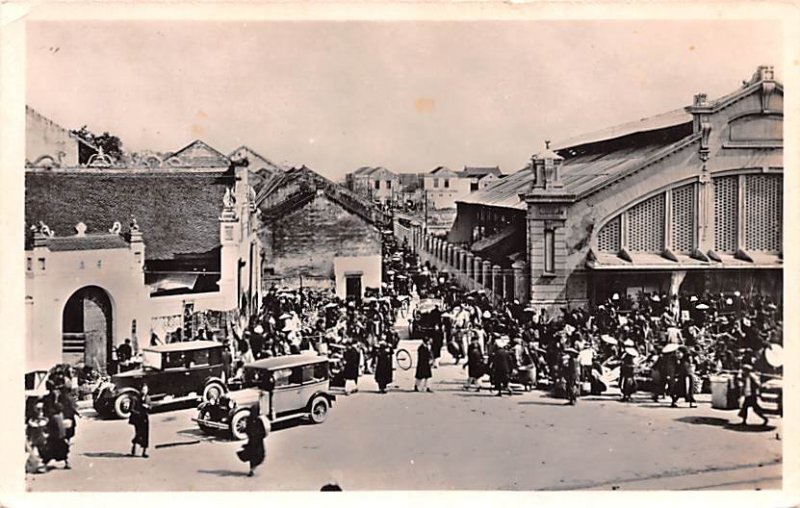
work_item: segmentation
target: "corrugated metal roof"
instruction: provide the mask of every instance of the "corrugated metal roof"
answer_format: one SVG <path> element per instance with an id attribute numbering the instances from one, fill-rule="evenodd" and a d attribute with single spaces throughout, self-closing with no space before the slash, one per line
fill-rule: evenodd
<path id="1" fill-rule="evenodd" d="M 562 190 L 566 193 L 579 195 L 592 189 L 621 173 L 637 166 L 668 146 L 659 142 L 646 145 L 625 147 L 611 152 L 580 155 L 564 160 L 561 169 L 561 179 L 564 186 Z M 533 176 L 529 167 L 515 173 L 465 197 L 461 202 L 506 208 L 523 209 L 527 208 L 525 202 L 520 199 L 519 194 L 529 192 Z"/>
<path id="2" fill-rule="evenodd" d="M 692 121 L 692 115 L 683 108 L 634 121 L 614 126 L 597 131 L 581 135 L 554 143 L 552 150 L 558 150 L 613 139 L 640 132 L 645 132 L 679 125 Z"/>
<path id="3" fill-rule="evenodd" d="M 524 210 L 528 207 L 525 202 L 520 200 L 519 194 L 527 192 L 530 190 L 532 175 L 530 168 L 524 168 L 513 174 L 498 180 L 480 191 L 473 192 L 460 201 L 465 203 L 516 209 Z"/>

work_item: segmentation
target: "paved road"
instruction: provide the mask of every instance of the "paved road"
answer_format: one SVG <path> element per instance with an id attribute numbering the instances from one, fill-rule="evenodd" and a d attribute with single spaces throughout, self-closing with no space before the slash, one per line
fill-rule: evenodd
<path id="1" fill-rule="evenodd" d="M 151 415 L 151 442 L 157 446 L 149 459 L 127 457 L 132 429 L 125 421 L 102 421 L 89 414 L 79 422 L 77 439 L 72 452 L 72 471 L 56 470 L 26 478 L 30 491 L 76 490 L 118 491 L 123 477 L 129 490 L 316 490 L 329 481 L 337 481 L 345 490 L 496 489 L 522 490 L 579 489 L 618 490 L 665 489 L 769 489 L 781 486 L 781 421 L 775 419 L 769 428 L 742 428 L 728 423 L 737 420 L 735 412 L 712 410 L 706 402 L 696 409 L 670 407 L 652 403 L 643 393 L 635 403 L 623 404 L 611 396 L 583 398 L 574 408 L 537 391 L 498 398 L 484 390 L 480 393 L 462 391 L 464 371 L 448 362 L 434 372 L 434 394 L 413 393 L 413 371 L 396 371 L 397 388 L 382 396 L 370 376 L 361 379 L 359 393 L 340 397 L 323 425 L 292 423 L 273 431 L 267 439 L 268 459 L 253 479 L 245 476 L 247 468 L 234 455 L 241 444 L 203 436 L 190 419 L 196 412 L 189 407 Z"/>

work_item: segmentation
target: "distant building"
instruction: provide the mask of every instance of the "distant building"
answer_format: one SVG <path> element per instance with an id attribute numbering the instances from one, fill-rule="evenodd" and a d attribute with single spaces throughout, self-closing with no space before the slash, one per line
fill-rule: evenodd
<path id="1" fill-rule="evenodd" d="M 362 297 L 366 288 L 380 288 L 382 268 L 382 228 L 390 226 L 382 212 L 371 201 L 329 180 L 306 167 L 291 169 L 262 187 L 255 200 L 259 218 L 258 235 L 263 246 L 264 280 L 266 285 L 274 284 L 278 286 L 333 288 L 339 297 Z"/>
<path id="2" fill-rule="evenodd" d="M 68 130 L 42 115 L 26 104 L 26 167 L 50 168 L 55 167 L 76 167 L 82 164 L 86 164 L 91 156 L 97 154 L 98 148 L 86 140 L 77 136 Z"/>
<path id="3" fill-rule="evenodd" d="M 461 200 L 469 194 L 471 181 L 461 173 L 453 171 L 445 167 L 440 166 L 428 173 L 423 174 L 422 179 L 422 185 L 423 199 L 427 201 L 429 208 L 436 210 L 456 208 L 456 201 Z"/>
<path id="4" fill-rule="evenodd" d="M 394 173 L 383 167 L 362 167 L 354 172 L 346 175 L 346 184 L 347 188 L 370 200 L 384 202 L 395 201 L 401 189 L 400 178 Z"/>
<path id="5" fill-rule="evenodd" d="M 462 172 L 462 177 L 470 180 L 470 192 L 474 192 L 485 188 L 503 176 L 498 166 L 490 167 L 471 167 L 465 166 Z"/>

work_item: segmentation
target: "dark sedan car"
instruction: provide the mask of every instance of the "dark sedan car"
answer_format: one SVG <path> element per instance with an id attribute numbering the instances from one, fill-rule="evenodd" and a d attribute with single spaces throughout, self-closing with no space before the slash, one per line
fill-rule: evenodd
<path id="1" fill-rule="evenodd" d="M 218 398 L 227 391 L 222 378 L 223 371 L 222 354 L 224 346 L 218 342 L 208 341 L 194 341 L 192 342 L 174 343 L 144 348 L 142 368 L 121 373 L 113 376 L 110 382 L 100 385 L 94 393 L 94 407 L 100 416 L 126 418 L 130 415 L 131 401 L 139 395 L 142 385 L 147 384 L 154 405 L 193 399 L 209 400 Z"/>

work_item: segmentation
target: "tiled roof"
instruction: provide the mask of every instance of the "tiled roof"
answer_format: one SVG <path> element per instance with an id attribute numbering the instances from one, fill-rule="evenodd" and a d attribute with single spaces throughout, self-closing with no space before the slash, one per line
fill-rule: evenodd
<path id="1" fill-rule="evenodd" d="M 472 177 L 477 177 L 481 178 L 487 175 L 491 174 L 499 177 L 502 174 L 498 166 L 492 167 L 469 167 L 465 166 L 462 172 L 465 176 Z"/>
<path id="2" fill-rule="evenodd" d="M 248 161 L 248 168 L 253 172 L 258 172 L 263 169 L 270 173 L 280 173 L 285 172 L 286 168 L 263 156 L 254 150 L 247 146 L 243 145 L 230 153 L 227 157 L 229 159 L 246 158 Z"/>
<path id="3" fill-rule="evenodd" d="M 370 223 L 378 225 L 386 221 L 386 217 L 375 204 L 346 188 L 304 166 L 299 168 L 293 168 L 263 185 L 256 198 L 256 204 L 261 211 L 264 220 L 269 220 L 304 205 L 319 192 L 323 193 L 330 199 L 349 211 L 358 215 Z"/>
<path id="4" fill-rule="evenodd" d="M 230 159 L 225 155 L 201 140 L 196 140 L 191 143 L 166 157 L 166 161 L 171 165 L 177 167 L 228 167 L 230 164 Z"/>
<path id="5" fill-rule="evenodd" d="M 83 236 L 59 237 L 55 237 L 47 239 L 47 246 L 52 251 L 98 250 L 105 249 L 109 249 L 128 248 L 129 245 L 120 234 L 109 234 L 91 234 Z"/>
<path id="6" fill-rule="evenodd" d="M 448 168 L 443 166 L 439 166 L 428 173 L 427 175 L 442 176 L 460 177 L 461 175 L 459 173 L 452 170 Z"/>
<path id="7" fill-rule="evenodd" d="M 387 174 L 393 177 L 396 177 L 396 174 L 384 167 L 378 166 L 374 167 L 366 166 L 358 169 L 352 173 L 355 176 L 376 176 L 382 174 Z"/>
<path id="8" fill-rule="evenodd" d="M 27 244 L 32 240 L 27 225 L 45 222 L 57 237 L 75 235 L 74 226 L 80 221 L 88 226 L 87 234 L 108 231 L 116 220 L 122 223 L 124 229 L 132 218 L 136 219 L 142 232 L 145 244 L 146 260 L 168 260 L 182 254 L 201 254 L 213 249 L 219 245 L 219 216 L 226 187 L 233 182 L 222 172 L 168 172 L 162 171 L 127 173 L 123 170 L 111 170 L 103 172 L 26 172 L 26 189 L 25 208 Z"/>

